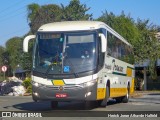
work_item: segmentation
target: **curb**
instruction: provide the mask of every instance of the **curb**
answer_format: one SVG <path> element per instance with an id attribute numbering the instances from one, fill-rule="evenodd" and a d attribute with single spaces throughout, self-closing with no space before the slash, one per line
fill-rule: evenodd
<path id="1" fill-rule="evenodd" d="M 156 94 L 160 94 L 160 91 L 135 91 L 134 93 L 130 95 L 131 98 L 142 97 L 143 95 Z"/>

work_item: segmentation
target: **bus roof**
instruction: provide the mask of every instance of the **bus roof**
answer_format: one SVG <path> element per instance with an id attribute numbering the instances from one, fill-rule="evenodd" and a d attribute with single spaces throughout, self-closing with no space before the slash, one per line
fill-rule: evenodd
<path id="1" fill-rule="evenodd" d="M 49 23 L 41 26 L 38 30 L 39 31 L 73 31 L 78 30 L 76 31 L 81 30 L 87 30 L 98 29 L 99 27 L 99 25 L 104 24 L 103 22 L 93 21 L 62 21 L 64 22 L 59 22 Z"/>
<path id="2" fill-rule="evenodd" d="M 107 30 L 108 31 L 114 35 L 118 38 L 120 39 L 127 44 L 131 46 L 125 39 L 110 27 L 106 24 L 102 22 L 98 21 L 64 21 L 62 22 L 57 22 L 45 24 L 41 26 L 38 30 L 38 32 L 59 32 L 64 31 L 62 32 L 67 31 L 74 31 L 89 30 L 99 29 L 100 28 L 105 27 Z"/>

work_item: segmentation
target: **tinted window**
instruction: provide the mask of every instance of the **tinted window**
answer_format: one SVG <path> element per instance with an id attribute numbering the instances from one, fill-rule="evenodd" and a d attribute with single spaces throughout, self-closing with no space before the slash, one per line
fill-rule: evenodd
<path id="1" fill-rule="evenodd" d="M 133 64 L 134 62 L 132 50 L 131 46 L 130 46 L 126 44 L 118 38 L 112 34 L 108 32 L 107 35 L 108 45 L 107 43 L 108 47 L 107 45 L 108 55 L 109 55 L 113 57 L 121 60 L 128 63 Z"/>

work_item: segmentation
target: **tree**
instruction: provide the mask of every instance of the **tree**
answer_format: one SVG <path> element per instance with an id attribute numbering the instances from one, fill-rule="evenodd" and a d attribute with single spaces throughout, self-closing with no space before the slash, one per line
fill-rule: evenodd
<path id="1" fill-rule="evenodd" d="M 138 19 L 136 23 L 129 15 L 126 16 L 123 11 L 122 11 L 121 15 L 117 16 L 112 13 L 113 12 L 109 13 L 106 10 L 99 19 L 98 17 L 98 20 L 102 21 L 109 25 L 111 27 L 122 36 L 130 43 L 131 43 L 134 49 L 134 59 L 136 64 L 136 62 L 138 63 L 147 59 L 151 60 L 149 69 L 151 76 L 155 76 L 156 73 L 155 68 L 155 64 L 157 59 L 160 58 L 160 46 L 156 38 L 155 37 L 156 30 L 154 25 L 147 25 L 149 24 L 149 20 L 145 20 L 143 21 L 139 19 Z"/>
<path id="2" fill-rule="evenodd" d="M 14 37 L 10 39 L 6 42 L 6 54 L 8 58 L 9 64 L 12 68 L 14 72 L 14 70 L 15 70 L 18 64 L 21 64 L 22 52 L 21 50 L 22 46 L 22 39 L 18 37 Z"/>
<path id="3" fill-rule="evenodd" d="M 86 12 L 91 8 L 87 8 L 86 5 L 87 4 L 80 4 L 80 1 L 78 0 L 71 0 L 69 4 L 70 5 L 64 6 L 62 3 L 61 6 L 60 6 L 53 4 L 40 6 L 37 4 L 32 4 L 28 5 L 28 15 L 27 17 L 29 24 L 32 33 L 35 34 L 39 27 L 44 24 L 52 22 L 64 21 L 83 20 L 88 20 L 92 19 L 92 14 L 87 14 Z"/>
<path id="4" fill-rule="evenodd" d="M 41 25 L 52 22 L 61 21 L 62 12 L 61 8 L 57 5 L 53 4 L 48 5 L 40 6 L 36 4 L 30 4 L 32 5 L 28 5 L 28 15 L 29 25 L 31 29 L 31 31 L 33 34 L 36 33 L 36 32 Z"/>
<path id="5" fill-rule="evenodd" d="M 122 36 L 131 44 L 132 44 L 134 48 L 135 44 L 137 44 L 138 39 L 139 37 L 139 33 L 137 27 L 135 25 L 134 20 L 129 16 L 131 15 L 126 16 L 123 11 L 122 11 L 121 15 L 117 16 L 112 13 L 113 12 L 108 13 L 106 10 L 102 15 L 102 16 L 97 19 L 98 20 L 104 22 L 112 28 Z M 136 51 L 137 51 L 137 49 L 133 49 Z M 134 58 L 133 56 L 130 57 Z M 134 59 L 133 62 L 135 61 Z"/>
<path id="6" fill-rule="evenodd" d="M 2 46 L 0 46 L 0 66 L 4 65 L 5 60 L 3 55 L 5 51 L 5 48 Z"/>
<path id="7" fill-rule="evenodd" d="M 122 11 L 121 15 L 117 16 L 112 13 L 112 12 L 109 13 L 106 11 L 102 14 L 103 15 L 96 20 L 102 21 L 104 22 L 112 28 L 122 36 L 130 43 L 133 45 L 136 44 L 139 37 L 139 33 L 134 21 L 130 16 L 131 15 L 126 16 L 123 11 Z"/>
<path id="8" fill-rule="evenodd" d="M 139 62 L 140 61 L 144 61 L 145 59 L 149 59 L 150 61 L 149 67 L 149 71 L 151 75 L 152 80 L 157 78 L 156 65 L 157 60 L 160 58 L 160 44 L 158 40 L 156 39 L 155 34 L 156 34 L 158 29 L 157 26 L 150 24 L 149 25 L 149 20 L 145 20 L 143 21 L 139 19 L 138 18 L 136 25 L 139 31 L 140 35 L 140 39 L 139 43 L 137 47 L 140 47 L 141 48 L 140 51 L 141 49 L 140 53 L 142 54 L 139 54 L 138 52 L 134 54 L 138 55 L 136 56 Z"/>
<path id="9" fill-rule="evenodd" d="M 40 6 L 38 4 L 34 3 L 32 4 L 31 4 L 27 6 L 28 14 L 27 19 L 29 22 L 33 21 L 36 15 L 40 8 Z"/>
<path id="10" fill-rule="evenodd" d="M 88 20 L 92 19 L 92 14 L 87 14 L 86 12 L 91 8 L 87 8 L 86 4 L 80 4 L 80 1 L 78 0 L 71 0 L 68 6 L 64 7 L 63 3 L 62 5 L 61 3 L 63 15 L 62 16 L 62 20 L 67 21 L 71 21 L 84 20 Z"/>

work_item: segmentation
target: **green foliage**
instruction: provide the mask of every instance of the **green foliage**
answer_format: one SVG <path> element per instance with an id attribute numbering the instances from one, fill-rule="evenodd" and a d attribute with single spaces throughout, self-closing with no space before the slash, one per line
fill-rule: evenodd
<path id="1" fill-rule="evenodd" d="M 91 8 L 87 8 L 85 4 L 80 4 L 80 1 L 78 0 L 71 0 L 69 4 L 70 5 L 64 6 L 62 3 L 61 6 L 60 6 L 53 4 L 40 6 L 37 4 L 32 4 L 28 5 L 28 17 L 29 25 L 33 34 L 35 34 L 39 27 L 44 24 L 52 22 L 63 21 L 61 20 L 65 21 L 82 20 L 87 20 L 91 19 L 92 15 L 93 14 L 89 14 L 85 13 Z"/>
<path id="2" fill-rule="evenodd" d="M 62 12 L 61 8 L 57 5 L 53 4 L 49 5 L 40 6 L 36 4 L 31 4 L 29 5 L 28 6 L 28 18 L 30 22 L 29 24 L 31 29 L 31 31 L 34 35 L 35 34 L 39 27 L 44 24 L 52 22 L 60 21 L 61 20 Z"/>
<path id="3" fill-rule="evenodd" d="M 30 85 L 31 87 L 31 78 L 30 77 L 25 77 L 27 78 L 23 81 L 22 85 L 27 89 Z"/>
<path id="4" fill-rule="evenodd" d="M 22 54 L 22 38 L 16 37 L 14 37 L 10 39 L 6 42 L 6 51 L 8 54 L 8 58 L 10 62 L 9 64 L 10 64 L 14 71 L 16 69 L 17 65 L 21 63 L 20 60 L 21 62 Z"/>
<path id="5" fill-rule="evenodd" d="M 31 77 L 27 77 L 23 82 L 22 85 L 28 90 L 25 92 L 30 93 L 32 92 L 32 90 Z"/>
<path id="6" fill-rule="evenodd" d="M 29 86 L 26 91 L 26 93 L 32 93 L 32 86 Z"/>
<path id="7" fill-rule="evenodd" d="M 87 8 L 86 4 L 80 4 L 80 1 L 78 0 L 71 0 L 68 6 L 64 7 L 63 3 L 62 5 L 61 3 L 62 8 L 62 12 L 63 12 L 62 16 L 62 20 L 67 21 L 72 21 L 83 20 L 87 20 L 92 19 L 92 14 L 86 14 L 86 12 L 91 8 Z"/>
<path id="8" fill-rule="evenodd" d="M 14 37 L 10 39 L 6 42 L 6 48 L 5 53 L 4 51 L 2 55 L 3 63 L 5 63 L 5 65 L 11 66 L 12 70 L 13 73 L 17 68 L 18 65 L 21 65 L 19 66 L 26 70 L 31 70 L 32 64 L 32 52 L 34 41 L 34 40 L 31 42 L 29 42 L 29 53 L 24 53 L 23 51 L 23 47 L 22 43 L 24 38 L 16 37 Z"/>
<path id="9" fill-rule="evenodd" d="M 40 8 L 40 6 L 38 4 L 34 3 L 32 4 L 31 4 L 27 6 L 28 12 L 28 18 L 27 16 L 28 20 L 28 21 L 32 21 L 35 17 Z"/>
<path id="10" fill-rule="evenodd" d="M 5 59 L 4 58 L 5 48 L 2 46 L 0 46 L 0 66 L 4 65 Z"/>
<path id="11" fill-rule="evenodd" d="M 157 59 L 160 58 L 160 46 L 159 41 L 155 38 L 156 30 L 157 30 L 156 26 L 151 24 L 149 26 L 149 20 L 145 20 L 143 21 L 139 19 L 138 19 L 136 23 L 130 16 L 131 15 L 126 16 L 123 11 L 121 14 L 122 15 L 117 16 L 112 13 L 113 12 L 109 13 L 106 10 L 103 14 L 98 20 L 105 22 L 107 24 L 120 34 L 122 36 L 130 43 L 131 43 L 134 49 L 134 59 L 132 55 L 131 58 L 132 56 L 133 61 L 137 62 L 135 63 L 141 62 L 147 59 L 151 60 L 150 61 L 149 70 L 152 78 L 156 79 L 156 64 L 155 64 Z"/>
<path id="12" fill-rule="evenodd" d="M 149 59 L 150 61 L 149 67 L 149 71 L 151 76 L 149 76 L 153 79 L 156 79 L 157 78 L 156 67 L 156 62 L 160 56 L 160 46 L 159 42 L 155 37 L 155 35 L 157 31 L 157 27 L 151 24 L 149 24 L 149 20 L 145 20 L 143 21 L 139 19 L 138 18 L 136 25 L 139 31 L 140 35 L 140 39 L 138 44 L 136 45 L 140 48 L 139 52 L 135 53 L 136 54 L 135 56 L 137 60 L 138 61 L 142 61 L 146 59 Z"/>
<path id="13" fill-rule="evenodd" d="M 126 16 L 123 11 L 121 14 L 122 15 L 117 16 L 112 13 L 113 12 L 108 13 L 106 10 L 102 15 L 102 16 L 97 19 L 98 20 L 104 22 L 112 28 L 127 40 L 129 40 L 127 41 L 133 45 L 136 44 L 137 40 L 139 36 L 139 33 L 137 27 L 135 25 L 134 20 L 129 16 L 131 15 Z"/>

